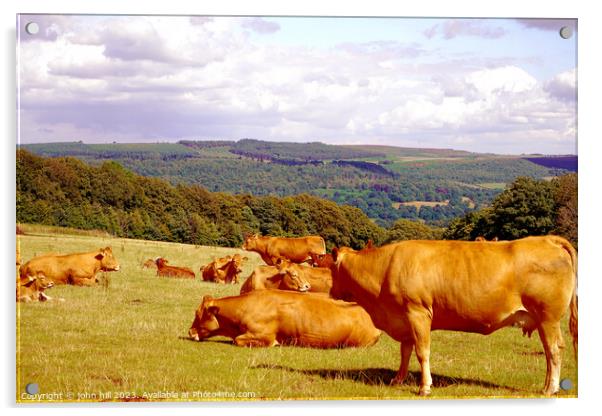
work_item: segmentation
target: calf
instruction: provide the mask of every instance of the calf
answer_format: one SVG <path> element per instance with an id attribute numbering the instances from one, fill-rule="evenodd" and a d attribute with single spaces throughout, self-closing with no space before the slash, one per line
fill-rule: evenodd
<path id="1" fill-rule="evenodd" d="M 45 301 L 53 299 L 44 293 L 45 290 L 50 288 L 54 285 L 52 281 L 46 278 L 45 274 L 39 272 L 35 275 L 29 275 L 22 278 L 17 278 L 16 299 L 17 302 L 28 302 Z"/>
<path id="2" fill-rule="evenodd" d="M 274 290 L 261 290 L 249 292 L 243 295 L 215 299 L 210 296 L 205 296 L 197 310 L 188 336 L 197 341 L 215 336 L 223 336 L 232 338 L 236 346 L 263 347 L 274 346 L 279 344 L 326 348 L 370 346 L 377 342 L 381 332 L 375 328 L 367 312 L 356 304 L 331 299 L 323 295 Z"/>

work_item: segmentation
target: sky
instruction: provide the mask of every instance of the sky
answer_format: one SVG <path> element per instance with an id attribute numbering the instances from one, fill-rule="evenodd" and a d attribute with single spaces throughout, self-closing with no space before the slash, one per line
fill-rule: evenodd
<path id="1" fill-rule="evenodd" d="M 19 143 L 82 141 L 87 143 L 136 142 L 168 142 L 186 139 L 237 140 L 243 138 L 303 142 L 319 141 L 334 144 L 372 144 L 430 148 L 445 148 L 506 154 L 536 153 L 551 154 L 577 153 L 577 29 L 575 20 L 539 19 L 352 18 L 298 17 L 20 15 L 17 20 L 18 132 Z M 574 29 L 570 39 L 563 39 L 558 32 L 563 25 Z M 32 35 L 25 31 L 26 23 L 37 22 L 40 32 Z"/>

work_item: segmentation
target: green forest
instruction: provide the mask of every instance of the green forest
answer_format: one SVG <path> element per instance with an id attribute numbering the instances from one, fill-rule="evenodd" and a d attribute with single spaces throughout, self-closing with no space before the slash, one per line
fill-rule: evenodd
<path id="1" fill-rule="evenodd" d="M 577 174 L 567 174 L 551 180 L 541 180 L 523 176 L 517 178 L 485 207 L 475 209 L 456 217 L 444 228 L 406 219 L 396 219 L 387 227 L 380 225 L 359 208 L 304 193 L 288 196 L 233 194 L 209 190 L 202 186 L 180 182 L 175 184 L 164 179 L 142 176 L 113 161 L 90 164 L 74 157 L 41 157 L 20 148 L 16 158 L 16 214 L 18 222 L 101 230 L 123 237 L 219 246 L 239 247 L 247 233 L 282 236 L 323 235 L 330 250 L 333 246 L 363 247 L 370 239 L 377 245 L 407 239 L 433 239 L 442 238 L 472 240 L 477 237 L 508 239 L 552 233 L 563 235 L 577 245 Z"/>
<path id="2" fill-rule="evenodd" d="M 444 227 L 453 219 L 487 207 L 502 190 L 518 176 L 541 179 L 568 172 L 538 165 L 523 158 L 478 154 L 448 149 L 420 149 L 377 146 L 337 146 L 320 143 L 283 143 L 245 139 L 237 141 L 182 141 L 178 143 L 114 144 L 56 143 L 26 145 L 22 147 L 42 157 L 73 156 L 99 168 L 108 160 L 115 161 L 125 168 L 143 176 L 161 178 L 176 186 L 197 185 L 209 191 L 241 195 L 283 197 L 307 194 L 333 201 L 340 205 L 350 205 L 360 209 L 379 226 L 389 228 L 399 219 L 419 220 L 433 226 Z M 437 202 L 441 204 L 413 204 L 412 201 Z"/>

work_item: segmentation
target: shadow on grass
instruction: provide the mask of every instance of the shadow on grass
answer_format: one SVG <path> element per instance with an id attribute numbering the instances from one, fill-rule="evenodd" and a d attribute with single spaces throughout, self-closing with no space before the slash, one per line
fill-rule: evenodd
<path id="1" fill-rule="evenodd" d="M 277 365 L 261 364 L 250 368 L 256 369 L 283 370 L 281 371 L 295 372 L 307 375 L 318 376 L 326 379 L 339 380 L 341 379 L 359 382 L 369 385 L 389 385 L 390 381 L 395 377 L 396 371 L 390 369 L 378 368 L 354 369 L 299 369 Z M 501 386 L 487 381 L 452 377 L 434 374 L 432 374 L 433 383 L 433 387 L 448 387 L 454 385 L 468 385 L 496 389 L 502 389 L 514 392 L 519 391 L 513 387 Z M 404 384 L 405 385 L 418 387 L 420 383 L 421 372 L 410 371 Z"/>
<path id="2" fill-rule="evenodd" d="M 181 340 L 188 341 L 196 343 L 214 343 L 225 344 L 229 345 L 234 346 L 232 340 L 217 339 L 217 340 L 212 339 L 208 339 L 200 341 L 196 341 L 195 339 L 185 336 L 179 336 L 178 338 Z"/>

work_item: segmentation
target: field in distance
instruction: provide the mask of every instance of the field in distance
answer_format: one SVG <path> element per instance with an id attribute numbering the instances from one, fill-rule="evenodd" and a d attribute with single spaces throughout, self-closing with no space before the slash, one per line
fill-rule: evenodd
<path id="1" fill-rule="evenodd" d="M 40 393 L 61 393 L 64 400 L 158 400 L 166 392 L 177 393 L 176 400 L 321 399 L 415 399 L 418 390 L 419 366 L 414 355 L 410 367 L 413 378 L 407 386 L 388 387 L 399 365 L 399 344 L 385 334 L 373 347 L 326 350 L 294 347 L 252 348 L 235 347 L 223 337 L 199 343 L 187 339 L 187 333 L 202 296 L 209 294 L 216 297 L 238 294 L 241 285 L 221 285 L 203 282 L 198 276 L 199 267 L 216 257 L 243 251 L 234 249 L 113 238 L 106 236 L 63 234 L 58 230 L 26 228 L 27 235 L 19 236 L 23 262 L 46 252 L 68 253 L 92 250 L 110 245 L 122 269 L 109 274 L 109 286 L 89 287 L 58 286 L 46 292 L 52 297 L 65 298 L 64 302 L 17 304 L 17 400 L 24 400 L 22 396 L 27 383 L 38 383 Z M 522 336 L 518 328 L 506 328 L 488 336 L 455 332 L 435 331 L 432 337 L 431 367 L 434 381 L 432 398 L 503 397 L 539 397 L 545 377 L 545 358 L 537 334 L 530 339 Z M 190 267 L 198 274 L 196 280 L 181 280 L 155 277 L 155 272 L 141 267 L 143 260 L 162 255 L 172 264 Z M 574 388 L 558 395 L 574 397 L 577 391 L 577 369 L 569 341 L 563 353 L 562 377 L 572 380 Z M 243 277 L 248 276 L 254 267 L 262 263 L 257 254 L 244 252 L 251 260 L 244 266 Z M 565 340 L 570 340 L 566 318 L 562 323 Z"/>

